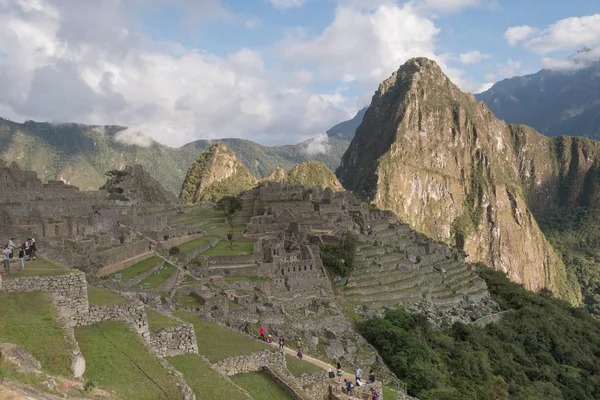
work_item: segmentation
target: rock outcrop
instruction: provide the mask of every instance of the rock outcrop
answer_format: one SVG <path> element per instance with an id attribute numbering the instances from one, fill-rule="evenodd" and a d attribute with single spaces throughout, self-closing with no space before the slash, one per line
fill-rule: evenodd
<path id="1" fill-rule="evenodd" d="M 186 203 L 191 204 L 206 201 L 217 201 L 223 197 L 236 195 L 245 190 L 248 190 L 255 186 L 257 180 L 237 158 L 233 152 L 223 142 L 216 142 L 208 149 L 203 152 L 193 164 L 189 167 L 180 195 L 181 200 Z"/>
<path id="2" fill-rule="evenodd" d="M 568 173 L 569 162 L 556 157 L 555 147 L 550 140 L 529 128 L 510 126 L 497 119 L 483 103 L 477 103 L 471 95 L 461 92 L 443 73 L 436 63 L 423 57 L 410 60 L 380 85 L 348 150 L 343 158 L 337 175 L 346 188 L 368 196 L 379 208 L 391 210 L 416 229 L 436 239 L 458 246 L 467 252 L 469 261 L 481 261 L 496 269 L 505 271 L 512 280 L 535 292 L 545 287 L 575 304 L 581 303 L 581 294 L 575 280 L 569 277 L 562 261 L 545 238 L 533 216 L 531 202 L 545 193 L 551 197 L 558 194 L 558 188 L 552 185 L 557 178 Z M 586 161 L 585 153 L 572 153 Z"/>
<path id="3" fill-rule="evenodd" d="M 277 182 L 286 182 L 288 177 L 287 172 L 283 169 L 279 167 L 277 167 L 266 177 L 260 181 Z"/>
<path id="4" fill-rule="evenodd" d="M 309 187 L 318 186 L 324 188 L 329 187 L 335 191 L 340 191 L 344 190 L 337 178 L 329 168 L 323 163 L 315 161 L 308 161 L 294 166 L 287 174 L 287 182 L 291 184 L 305 185 Z"/>
<path id="5" fill-rule="evenodd" d="M 163 188 L 161 184 L 148 173 L 144 169 L 141 165 L 136 164 L 128 166 L 121 170 L 114 170 L 107 172 L 108 180 L 100 189 L 106 191 L 111 199 L 126 201 L 132 204 L 171 204 L 177 201 L 176 197 L 170 192 Z"/>

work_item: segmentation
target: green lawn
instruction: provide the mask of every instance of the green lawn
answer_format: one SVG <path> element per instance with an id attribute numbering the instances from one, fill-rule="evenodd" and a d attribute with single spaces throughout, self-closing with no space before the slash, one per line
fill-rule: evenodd
<path id="1" fill-rule="evenodd" d="M 176 382 L 166 369 L 162 367 L 154 356 L 150 354 L 137 334 L 133 331 L 123 322 L 103 322 L 95 325 L 75 328 L 76 337 L 83 355 L 86 360 L 86 371 L 84 377 L 98 387 L 117 393 L 117 397 L 124 400 L 161 399 L 167 398 L 159 387 L 158 387 L 136 367 L 135 363 L 159 385 L 168 395 L 169 399 L 181 399 L 182 397 L 177 387 Z"/>
<path id="2" fill-rule="evenodd" d="M 40 276 L 45 276 L 64 275 L 70 273 L 70 269 L 50 260 L 38 256 L 37 259 L 33 261 L 25 261 L 25 267 L 23 271 L 16 271 L 14 270 L 20 268 L 19 262 L 11 262 L 11 270 L 14 272 L 7 276 L 3 276 L 3 279 L 8 280 L 21 277 Z"/>
<path id="3" fill-rule="evenodd" d="M 166 281 L 175 271 L 175 267 L 171 264 L 165 263 L 164 266 L 154 273 L 149 277 L 136 286 L 146 289 L 156 289 Z"/>
<path id="4" fill-rule="evenodd" d="M 388 387 L 384 386 L 383 387 L 383 398 L 387 400 L 396 400 L 399 395 L 400 394 L 396 391 Z"/>
<path id="5" fill-rule="evenodd" d="M 205 226 L 204 228 L 208 233 L 215 234 L 219 234 L 221 235 L 230 233 L 232 230 L 230 226 L 226 223 L 222 224 L 214 224 Z M 247 224 L 240 225 L 234 226 L 233 231 L 235 233 L 243 233 L 247 228 Z"/>
<path id="6" fill-rule="evenodd" d="M 194 325 L 199 352 L 210 360 L 212 364 L 230 356 L 248 354 L 267 349 L 274 350 L 266 344 L 252 339 L 244 335 L 236 333 L 225 327 L 214 323 L 203 320 L 193 314 L 182 311 L 177 311 L 173 314 L 181 319 Z"/>
<path id="7" fill-rule="evenodd" d="M 123 304 L 130 302 L 131 300 L 128 299 L 115 292 L 99 287 L 88 286 L 88 300 L 90 306 L 111 306 Z"/>
<path id="8" fill-rule="evenodd" d="M 186 382 L 194 391 L 198 399 L 208 399 L 239 400 L 247 399 L 247 396 L 233 384 L 222 377 L 208 365 L 203 359 L 196 355 L 188 354 L 166 358 L 175 368 L 183 374 Z"/>
<path id="9" fill-rule="evenodd" d="M 301 360 L 295 356 L 287 355 L 286 356 L 287 367 L 294 376 L 298 377 L 303 374 L 310 374 L 314 373 L 319 372 L 323 373 L 324 377 L 328 372 L 306 361 Z"/>
<path id="10" fill-rule="evenodd" d="M 190 295 L 183 295 L 175 298 L 175 303 L 180 307 L 194 307 L 199 306 L 201 305 L 199 300 L 195 297 Z"/>
<path id="11" fill-rule="evenodd" d="M 161 314 L 151 309 L 147 308 L 146 309 L 149 327 L 151 331 L 156 331 L 168 327 L 176 326 L 180 326 L 181 324 L 180 322 L 168 317 Z"/>
<path id="12" fill-rule="evenodd" d="M 224 280 L 228 282 L 243 281 L 260 282 L 267 281 L 271 281 L 271 278 L 267 277 L 257 276 L 226 276 L 225 275 Z"/>
<path id="13" fill-rule="evenodd" d="M 65 339 L 64 331 L 56 319 L 57 311 L 46 293 L 42 292 L 34 292 L 30 293 L 0 293 L 0 342 L 17 344 L 21 346 L 39 360 L 44 370 L 50 373 L 67 377 L 71 376 L 69 368 L 69 358 L 72 349 L 70 344 Z"/>
<path id="14" fill-rule="evenodd" d="M 254 400 L 282 400 L 293 399 L 284 389 L 276 384 L 270 377 L 263 373 L 259 372 L 251 372 L 249 373 L 239 374 L 231 377 L 232 381 L 249 392 Z"/>
<path id="15" fill-rule="evenodd" d="M 232 249 L 228 240 L 222 240 L 215 246 L 201 253 L 202 255 L 209 256 L 227 256 L 243 254 L 253 254 L 254 242 L 242 242 L 234 241 Z"/>
<path id="16" fill-rule="evenodd" d="M 178 246 L 181 252 L 185 252 L 193 250 L 207 245 L 212 241 L 219 238 L 212 236 L 204 236 L 199 238 L 185 243 L 179 246 Z"/>
<path id="17" fill-rule="evenodd" d="M 114 274 L 110 275 L 111 278 L 115 278 L 115 274 L 121 274 L 121 280 L 126 281 L 131 279 L 148 270 L 156 265 L 159 261 L 159 257 L 152 257 L 148 259 L 137 263 L 129 267 Z"/>

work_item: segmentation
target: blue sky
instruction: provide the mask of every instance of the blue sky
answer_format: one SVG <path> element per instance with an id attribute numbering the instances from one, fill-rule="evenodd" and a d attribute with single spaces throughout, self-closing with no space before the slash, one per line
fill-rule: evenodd
<path id="1" fill-rule="evenodd" d="M 70 0 L 0 0 L 0 86 L 0 116 L 20 121 L 28 119 L 56 122 L 129 125 L 121 141 L 145 146 L 153 140 L 175 146 L 197 139 L 240 137 L 271 145 L 301 142 L 317 136 L 323 141 L 323 132 L 336 123 L 349 117 L 368 103 L 378 84 L 412 56 L 432 57 L 461 89 L 475 93 L 504 78 L 535 72 L 541 68 L 566 69 L 577 67 L 564 59 L 586 45 L 595 50 L 600 46 L 600 4 L 590 0 L 551 1 L 529 0 L 197 0 L 96 0 L 92 2 L 74 2 Z"/>

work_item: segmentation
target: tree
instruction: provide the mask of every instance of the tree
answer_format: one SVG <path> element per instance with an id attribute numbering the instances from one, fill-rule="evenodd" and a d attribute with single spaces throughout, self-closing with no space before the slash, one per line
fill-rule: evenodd
<path id="1" fill-rule="evenodd" d="M 229 196 L 225 196 L 219 200 L 214 207 L 225 212 L 228 223 L 231 229 L 231 233 L 227 236 L 230 243 L 230 248 L 233 249 L 233 235 L 235 216 L 236 212 L 242 209 L 243 203 L 239 197 Z"/>

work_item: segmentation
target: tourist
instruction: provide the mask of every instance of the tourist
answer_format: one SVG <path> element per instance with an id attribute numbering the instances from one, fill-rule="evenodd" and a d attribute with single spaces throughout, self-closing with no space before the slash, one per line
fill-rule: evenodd
<path id="1" fill-rule="evenodd" d="M 363 371 L 359 368 L 361 367 L 357 367 L 355 373 L 355 377 L 357 381 L 362 377 Z"/>
<path id="2" fill-rule="evenodd" d="M 23 244 L 23 246 L 25 251 L 26 259 L 29 260 L 31 259 L 30 241 L 30 240 L 31 239 L 27 239 Z"/>
<path id="3" fill-rule="evenodd" d="M 302 349 L 299 349 L 298 354 L 297 352 L 297 357 L 300 359 L 304 358 L 303 357 Z"/>
<path id="4" fill-rule="evenodd" d="M 372 400 L 377 400 L 380 396 L 380 394 L 378 390 L 374 388 L 371 388 L 371 394 Z"/>
<path id="5" fill-rule="evenodd" d="M 329 379 L 334 379 L 335 375 L 331 368 L 328 368 L 328 375 Z"/>
<path id="6" fill-rule="evenodd" d="M 339 361 L 337 364 L 337 371 L 338 382 L 342 383 L 341 382 L 341 378 L 342 380 L 343 373 L 342 369 L 341 364 Z"/>
<path id="7" fill-rule="evenodd" d="M 32 237 L 30 246 L 31 250 L 31 254 L 32 260 L 36 260 L 36 256 L 37 248 L 36 242 L 34 238 L 33 239 Z"/>
<path id="8" fill-rule="evenodd" d="M 23 271 L 24 269 L 24 261 L 25 253 L 23 247 L 21 247 L 20 246 L 18 255 L 20 264 L 20 271 Z"/>
<path id="9" fill-rule="evenodd" d="M 285 344 L 284 336 L 282 335 L 280 335 L 279 340 L 279 348 L 282 349 L 284 348 L 284 342 Z"/>
<path id="10" fill-rule="evenodd" d="M 267 341 L 269 344 L 273 342 L 273 338 L 271 334 L 269 334 L 267 338 Z"/>
<path id="11" fill-rule="evenodd" d="M 361 387 L 365 384 L 361 381 L 361 378 L 360 377 L 356 377 L 356 385 L 357 387 Z"/>
<path id="12" fill-rule="evenodd" d="M 298 350 L 300 351 L 302 348 L 302 342 L 300 338 L 298 338 L 297 345 Z"/>
<path id="13" fill-rule="evenodd" d="M 3 255 L 3 263 L 6 276 L 10 274 L 10 251 L 6 245 L 3 249 L 2 253 Z"/>
<path id="14" fill-rule="evenodd" d="M 14 238 L 10 238 L 7 244 L 7 246 L 10 251 L 10 259 L 12 259 L 14 255 L 14 246 L 15 248 Z"/>
<path id="15" fill-rule="evenodd" d="M 346 379 L 344 379 L 345 384 L 347 393 L 348 395 L 352 395 L 352 391 L 354 386 L 351 381 L 349 381 Z"/>
<path id="16" fill-rule="evenodd" d="M 375 380 L 375 376 L 373 370 L 370 370 L 369 377 L 369 381 L 370 383 L 374 383 L 376 379 Z"/>
<path id="17" fill-rule="evenodd" d="M 259 329 L 259 338 L 264 341 L 265 339 L 264 334 L 265 330 L 263 326 L 262 325 Z"/>

